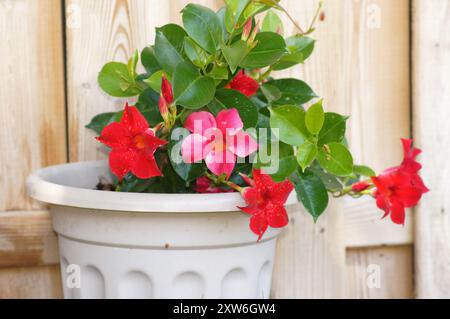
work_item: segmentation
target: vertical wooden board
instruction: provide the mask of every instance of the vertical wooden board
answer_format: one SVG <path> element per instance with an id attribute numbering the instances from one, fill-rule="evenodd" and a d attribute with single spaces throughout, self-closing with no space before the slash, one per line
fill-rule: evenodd
<path id="1" fill-rule="evenodd" d="M 331 214 L 324 218 L 319 219 L 318 223 L 314 224 L 312 217 L 299 206 L 290 209 L 290 224 L 278 241 L 272 292 L 272 297 L 276 299 L 285 299 L 300 298 L 304 299 L 321 298 L 343 298 L 345 294 L 345 258 L 344 235 L 342 227 L 343 217 L 340 209 L 335 206 L 339 205 L 335 202 L 330 209 Z"/>
<path id="2" fill-rule="evenodd" d="M 59 265 L 53 266 L 34 267 L 20 268 L 12 268 L 0 269 L 0 299 L 61 299 L 62 295 Z"/>
<path id="3" fill-rule="evenodd" d="M 64 94 L 63 39 L 62 31 L 61 2 L 52 0 L 32 1 L 18 0 L 16 1 L 0 1 L 0 33 L 3 41 L 0 47 L 0 119 L 0 211 L 29 209 L 38 208 L 38 204 L 28 199 L 25 190 L 25 179 L 34 169 L 66 161 L 65 99 Z"/>
<path id="4" fill-rule="evenodd" d="M 89 160 L 105 157 L 95 139 L 95 134 L 84 127 L 97 113 L 116 111 L 122 108 L 125 101 L 110 97 L 101 91 L 97 83 L 97 76 L 104 64 L 111 61 L 126 62 L 136 49 L 140 51 L 146 46 L 154 42 L 155 27 L 163 25 L 169 22 L 170 14 L 170 1 L 150 0 L 95 0 L 68 0 L 66 4 L 66 11 L 68 75 L 69 138 L 70 161 Z"/>
<path id="5" fill-rule="evenodd" d="M 366 249 L 368 248 L 352 249 L 347 250 L 347 281 L 348 293 L 347 298 L 356 299 L 408 299 L 414 297 L 413 279 L 414 275 L 413 270 L 413 250 L 412 246 L 397 246 Z"/>
<path id="6" fill-rule="evenodd" d="M 398 164 L 403 156 L 399 138 L 409 136 L 410 105 L 409 98 L 409 1 L 405 0 L 398 1 L 378 0 L 357 1 L 347 0 L 324 2 L 325 21 L 319 24 L 317 30 L 313 35 L 318 40 L 315 52 L 305 65 L 280 74 L 305 79 L 325 101 L 325 105 L 328 110 L 340 112 L 352 116 L 349 125 L 349 139 L 356 163 L 366 163 L 378 170 Z M 315 12 L 316 1 L 305 1 L 301 2 L 288 0 L 282 2 L 297 22 L 305 28 Z M 288 21 L 284 19 L 289 35 L 296 31 Z M 325 220 L 338 212 L 330 208 L 324 217 Z M 391 227 L 381 228 L 379 236 L 387 235 Z M 394 38 L 393 45 L 385 45 L 388 37 Z M 375 208 L 372 214 L 381 214 Z M 294 241 L 299 239 L 291 238 L 284 241 Z M 343 229 L 342 224 L 333 227 Z M 286 256 L 289 260 L 296 257 Z M 310 245 L 312 241 L 303 241 Z"/>
<path id="7" fill-rule="evenodd" d="M 448 127 L 448 122 L 450 118 L 450 92 L 449 88 L 450 76 L 450 39 L 448 35 L 450 28 L 450 0 L 435 1 L 415 0 L 413 5 L 413 73 L 414 135 L 417 145 L 424 150 L 421 158 L 424 168 L 422 173 L 426 184 L 432 191 L 423 198 L 420 206 L 416 210 L 416 281 L 417 297 L 422 298 L 450 298 L 450 203 L 448 198 L 450 191 L 450 172 L 448 159 L 450 155 L 449 147 L 450 143 L 450 131 Z"/>

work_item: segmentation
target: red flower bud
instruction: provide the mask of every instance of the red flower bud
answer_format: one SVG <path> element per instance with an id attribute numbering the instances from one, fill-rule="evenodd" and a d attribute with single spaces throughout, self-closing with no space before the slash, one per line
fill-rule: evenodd
<path id="1" fill-rule="evenodd" d="M 173 104 L 174 100 L 172 85 L 170 83 L 163 74 L 162 80 L 161 93 L 165 100 L 168 105 L 169 105 Z"/>
<path id="2" fill-rule="evenodd" d="M 366 190 L 370 187 L 370 184 L 367 182 L 362 181 L 364 182 L 359 182 L 352 185 L 352 190 L 357 193 L 362 192 Z"/>
<path id="3" fill-rule="evenodd" d="M 243 41 L 247 41 L 250 35 L 253 26 L 253 22 L 251 17 L 246 23 L 244 27 L 244 29 L 242 35 L 242 39 Z"/>

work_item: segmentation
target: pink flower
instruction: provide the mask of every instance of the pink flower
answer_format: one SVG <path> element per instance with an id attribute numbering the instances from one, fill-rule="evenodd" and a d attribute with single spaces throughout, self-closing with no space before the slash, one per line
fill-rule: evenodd
<path id="1" fill-rule="evenodd" d="M 192 113 L 187 119 L 184 126 L 192 133 L 184 141 L 182 147 L 182 156 L 185 163 L 196 163 L 205 160 L 207 166 L 211 172 L 218 176 L 225 174 L 229 178 L 234 169 L 237 157 L 244 158 L 257 151 L 258 145 L 252 137 L 243 131 L 243 123 L 236 109 L 220 111 L 216 119 L 210 112 L 200 112 Z"/>

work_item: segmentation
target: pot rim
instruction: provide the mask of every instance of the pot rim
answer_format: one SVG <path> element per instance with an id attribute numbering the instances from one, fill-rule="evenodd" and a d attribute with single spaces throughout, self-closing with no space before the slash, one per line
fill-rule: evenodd
<path id="1" fill-rule="evenodd" d="M 142 193 L 123 193 L 68 186 L 61 183 L 51 182 L 55 177 L 63 175 L 84 176 L 78 173 L 83 169 L 104 170 L 109 164 L 105 161 L 90 161 L 65 164 L 44 168 L 37 171 L 27 178 L 27 191 L 29 196 L 39 201 L 53 205 L 74 207 L 78 208 L 121 212 L 154 213 L 166 212 L 171 213 L 221 213 L 238 211 L 238 207 L 246 205 L 239 193 L 205 194 L 164 194 Z M 286 205 L 292 205 L 298 202 L 294 190 L 288 200 Z"/>

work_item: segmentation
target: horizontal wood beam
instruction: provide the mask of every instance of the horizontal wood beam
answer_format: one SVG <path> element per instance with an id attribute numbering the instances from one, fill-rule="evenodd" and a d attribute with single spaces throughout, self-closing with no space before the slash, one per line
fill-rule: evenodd
<path id="1" fill-rule="evenodd" d="M 48 211 L 17 211 L 0 213 L 0 268 L 51 265 L 59 263 L 57 238 L 52 228 L 50 215 Z M 344 200 L 345 219 L 344 226 L 344 237 L 347 248 L 376 247 L 383 246 L 408 245 L 413 243 L 413 224 L 412 215 L 408 217 L 408 222 L 405 227 L 394 225 L 388 220 L 380 220 L 381 214 L 374 206 L 373 199 L 363 199 L 359 200 Z"/>
<path id="2" fill-rule="evenodd" d="M 45 211 L 16 211 L 14 212 L 8 212 L 0 213 L 0 268 L 50 265 L 59 263 L 58 250 L 56 234 L 53 232 L 49 212 Z"/>

